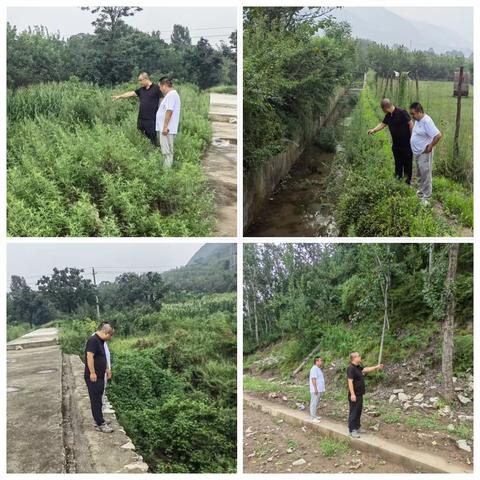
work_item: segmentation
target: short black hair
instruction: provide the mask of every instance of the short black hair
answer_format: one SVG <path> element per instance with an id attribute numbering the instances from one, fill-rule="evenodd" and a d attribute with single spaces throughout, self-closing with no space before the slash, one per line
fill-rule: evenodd
<path id="1" fill-rule="evenodd" d="M 413 102 L 410 106 L 410 110 L 413 110 L 417 112 L 424 113 L 424 110 L 422 105 L 418 102 Z"/>
<path id="2" fill-rule="evenodd" d="M 315 356 L 313 360 L 313 364 L 316 364 L 316 361 L 323 358 L 319 356 Z"/>
<path id="3" fill-rule="evenodd" d="M 173 84 L 173 83 L 171 79 L 167 76 L 164 76 L 160 78 L 159 81 L 160 84 L 165 84 L 172 88 Z"/>

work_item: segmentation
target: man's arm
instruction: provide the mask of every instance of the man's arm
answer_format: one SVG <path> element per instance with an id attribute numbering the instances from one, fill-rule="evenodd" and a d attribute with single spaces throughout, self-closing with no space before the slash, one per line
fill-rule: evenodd
<path id="1" fill-rule="evenodd" d="M 427 146 L 425 150 L 425 153 L 430 153 L 438 142 L 439 142 L 443 135 L 440 131 L 433 139 L 431 143 L 428 145 Z"/>
<path id="2" fill-rule="evenodd" d="M 412 120 L 409 120 L 408 125 L 410 132 L 411 133 L 413 129 L 413 127 L 414 125 Z"/>
<path id="3" fill-rule="evenodd" d="M 350 400 L 354 402 L 356 402 L 356 396 L 354 392 L 353 383 L 353 379 L 348 378 L 347 380 L 348 382 L 348 387 L 350 394 Z"/>
<path id="4" fill-rule="evenodd" d="M 136 97 L 137 95 L 135 91 L 129 91 L 119 95 L 115 95 L 111 97 L 113 99 L 111 100 L 125 99 L 127 98 Z"/>
<path id="5" fill-rule="evenodd" d="M 167 110 L 165 114 L 164 123 L 162 133 L 163 135 L 167 135 L 169 131 L 168 126 L 173 113 L 173 110 Z"/>
<path id="6" fill-rule="evenodd" d="M 384 365 L 382 364 L 378 364 L 378 365 L 371 367 L 364 367 L 362 371 L 362 372 L 364 375 L 368 373 L 383 369 L 384 367 Z"/>
<path id="7" fill-rule="evenodd" d="M 317 380 L 316 378 L 312 378 L 312 383 L 314 387 L 314 393 L 317 394 L 318 394 Z"/>
<path id="8" fill-rule="evenodd" d="M 90 379 L 93 383 L 97 381 L 97 376 L 95 372 L 94 363 L 94 356 L 93 352 L 91 352 L 87 351 L 87 364 L 90 374 Z"/>
<path id="9" fill-rule="evenodd" d="M 368 130 L 368 135 L 372 135 L 384 129 L 386 126 L 387 125 L 382 122 L 380 122 L 377 126 L 372 129 Z"/>

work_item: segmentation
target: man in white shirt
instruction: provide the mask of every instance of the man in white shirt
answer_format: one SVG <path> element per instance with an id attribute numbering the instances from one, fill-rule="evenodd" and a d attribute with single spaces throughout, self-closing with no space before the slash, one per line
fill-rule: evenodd
<path id="1" fill-rule="evenodd" d="M 430 116 L 425 113 L 422 105 L 418 102 L 413 102 L 410 107 L 410 113 L 415 121 L 410 140 L 413 156 L 416 163 L 419 182 L 417 194 L 424 204 L 428 204 L 432 194 L 432 164 L 435 145 L 442 139 L 442 134 L 436 126 Z"/>
<path id="2" fill-rule="evenodd" d="M 181 104 L 180 98 L 176 90 L 174 90 L 172 82 L 168 77 L 162 77 L 159 82 L 159 87 L 163 95 L 163 97 L 159 106 L 156 117 L 156 129 L 162 154 L 164 157 L 164 166 L 169 169 L 173 163 L 175 137 L 178 131 L 178 127 L 180 118 Z"/>
<path id="3" fill-rule="evenodd" d="M 323 359 L 320 357 L 314 357 L 314 363 L 310 371 L 309 379 L 310 391 L 310 415 L 313 422 L 318 422 L 321 417 L 317 416 L 317 409 L 320 398 L 322 393 L 325 392 L 325 385 L 324 376 L 321 368 L 323 365 Z"/>

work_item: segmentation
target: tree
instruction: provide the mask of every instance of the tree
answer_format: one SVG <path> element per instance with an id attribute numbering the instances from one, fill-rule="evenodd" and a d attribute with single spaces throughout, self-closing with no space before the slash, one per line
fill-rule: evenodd
<path id="1" fill-rule="evenodd" d="M 37 283 L 39 290 L 59 311 L 70 314 L 74 312 L 80 305 L 84 304 L 95 305 L 95 289 L 91 281 L 82 276 L 83 270 L 75 268 L 67 268 L 61 270 L 54 268 L 51 276 L 44 275 Z"/>
<path id="2" fill-rule="evenodd" d="M 188 27 L 176 24 L 173 27 L 173 31 L 171 35 L 171 44 L 175 47 L 182 48 L 182 49 L 186 48 L 191 47 L 191 39 Z"/>
<path id="3" fill-rule="evenodd" d="M 32 327 L 35 325 L 39 325 L 49 322 L 53 317 L 53 313 L 47 300 L 38 292 L 36 292 L 29 287 L 23 277 L 12 275 L 11 280 L 10 291 L 8 295 L 8 319 L 10 323 L 16 324 L 27 323 Z"/>
<path id="4" fill-rule="evenodd" d="M 454 339 L 455 313 L 455 282 L 457 270 L 459 248 L 459 244 L 451 244 L 449 248 L 447 277 L 445 282 L 446 298 L 447 304 L 444 321 L 442 326 L 443 334 L 442 361 L 443 391 L 443 396 L 447 401 L 451 401 L 454 395 L 453 376 L 453 361 Z"/>

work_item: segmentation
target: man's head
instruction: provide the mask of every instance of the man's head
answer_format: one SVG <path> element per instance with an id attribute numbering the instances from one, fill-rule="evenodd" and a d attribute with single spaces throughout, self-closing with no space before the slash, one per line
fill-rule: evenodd
<path id="1" fill-rule="evenodd" d="M 107 341 L 111 339 L 114 333 L 114 329 L 113 328 L 110 324 L 106 322 L 101 322 L 97 328 L 97 335 L 103 340 Z"/>
<path id="2" fill-rule="evenodd" d="M 360 364 L 362 359 L 361 358 L 360 354 L 357 352 L 352 352 L 350 355 L 350 362 L 354 365 L 358 365 Z"/>
<path id="3" fill-rule="evenodd" d="M 424 115 L 424 110 L 422 105 L 418 102 L 413 102 L 410 106 L 410 113 L 412 117 L 416 120 L 420 120 Z"/>
<path id="4" fill-rule="evenodd" d="M 320 368 L 321 367 L 323 366 L 323 360 L 322 358 L 317 356 L 317 357 L 314 358 L 314 365 L 315 365 Z"/>
<path id="5" fill-rule="evenodd" d="M 149 77 L 148 73 L 144 72 L 141 72 L 138 77 L 138 81 L 141 87 L 146 87 L 150 85 L 151 83 L 150 77 Z"/>
<path id="6" fill-rule="evenodd" d="M 165 76 L 163 77 L 161 77 L 158 84 L 161 91 L 163 95 L 164 95 L 170 91 L 173 87 L 173 84 L 170 78 L 169 78 Z"/>
<path id="7" fill-rule="evenodd" d="M 380 103 L 380 105 L 384 113 L 391 113 L 394 111 L 395 107 L 390 99 L 386 98 L 383 98 Z"/>

